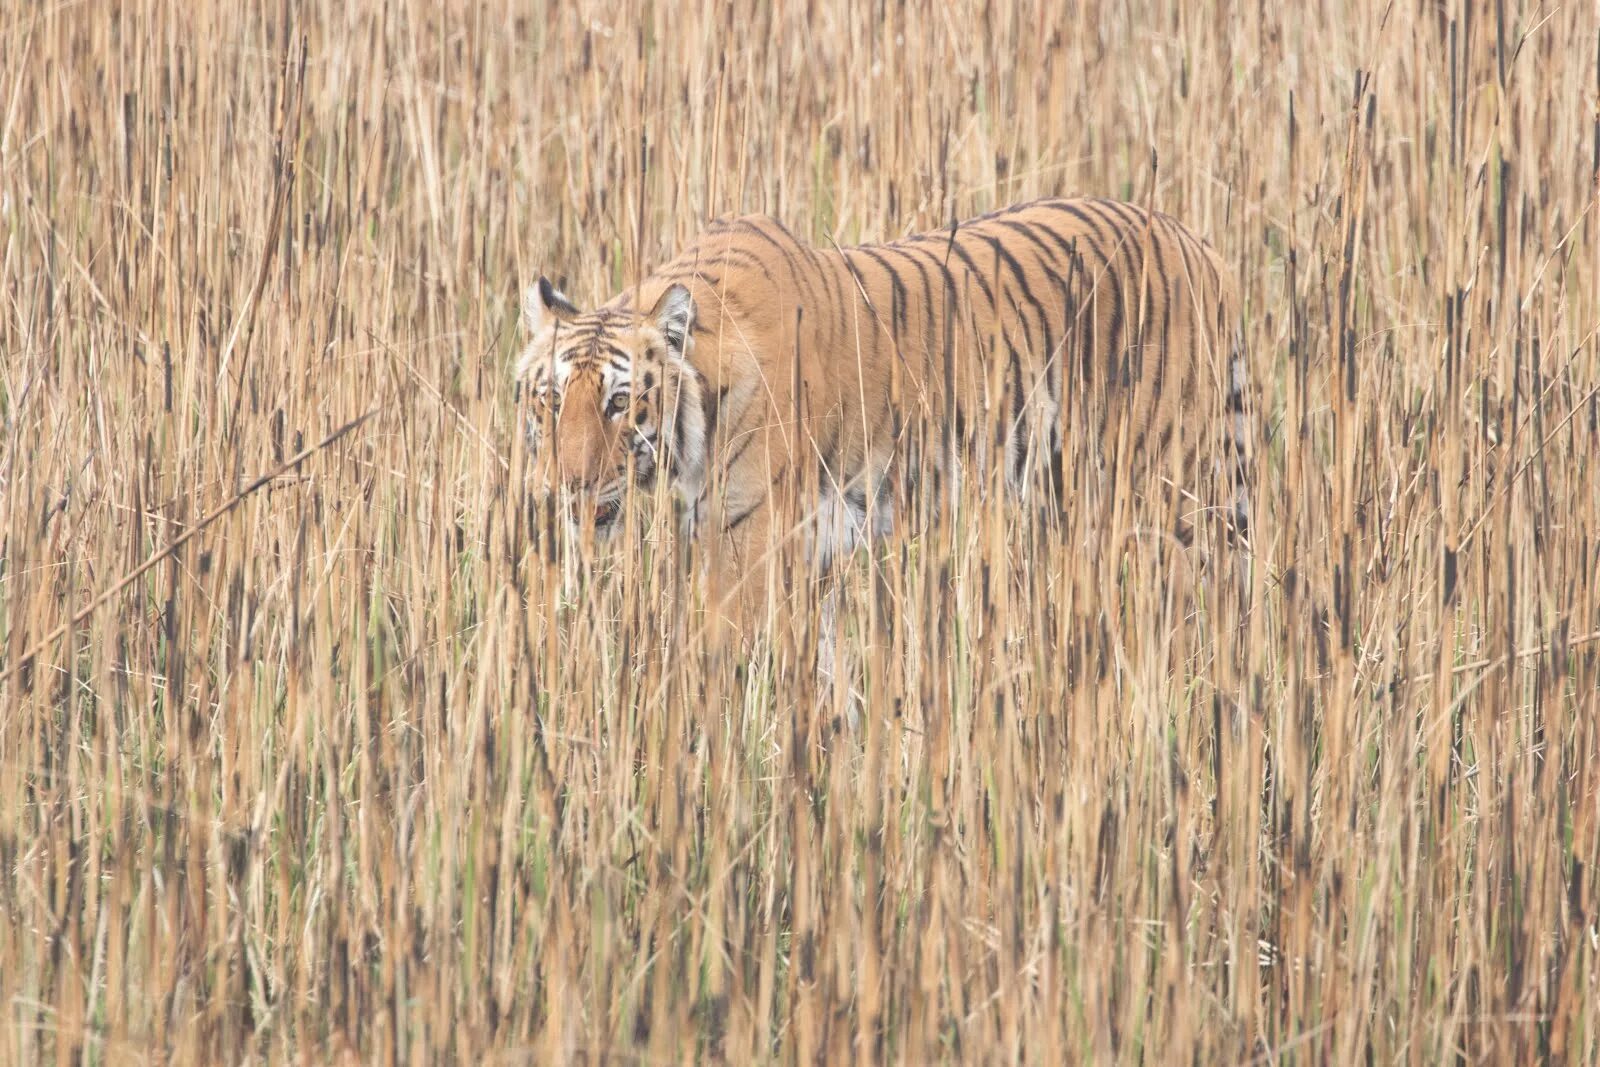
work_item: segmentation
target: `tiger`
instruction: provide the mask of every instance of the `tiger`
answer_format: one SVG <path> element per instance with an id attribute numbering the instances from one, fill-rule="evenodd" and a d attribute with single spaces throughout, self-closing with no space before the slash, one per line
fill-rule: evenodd
<path id="1" fill-rule="evenodd" d="M 780 485 L 804 485 L 799 502 L 810 557 L 820 565 L 895 528 L 897 500 L 929 478 L 1000 466 L 1005 486 L 1021 496 L 1038 489 L 1068 507 L 1061 471 L 1069 441 L 1088 437 L 1097 460 L 1151 481 L 1147 495 L 1192 510 L 1210 506 L 1246 526 L 1251 435 L 1235 283 L 1216 249 L 1173 217 L 1135 204 L 1100 198 L 1045 198 L 884 243 L 821 247 L 802 241 L 775 217 L 751 215 L 718 220 L 652 275 L 592 311 L 583 311 L 543 275 L 523 295 L 520 324 L 526 341 L 513 372 L 528 400 L 524 423 L 535 491 L 573 501 L 584 528 L 603 541 L 616 530 L 629 497 L 665 477 L 687 537 L 713 540 L 724 587 L 749 577 L 793 518 L 778 506 Z M 1207 470 L 1220 471 L 1233 500 L 1205 500 L 1198 490 Z"/>

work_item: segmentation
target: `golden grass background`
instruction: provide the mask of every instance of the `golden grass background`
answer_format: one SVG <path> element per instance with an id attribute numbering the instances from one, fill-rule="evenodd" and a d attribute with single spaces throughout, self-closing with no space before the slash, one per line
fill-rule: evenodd
<path id="1" fill-rule="evenodd" d="M 1069 1062 L 1507 1060 L 1594 1063 L 1600 1050 L 1600 221 L 1600 17 L 1591 3 L 877 4 L 105 3 L 8 4 L 0 27 L 0 1062 Z M 1216 553 L 1215 580 L 1129 526 L 1125 485 L 1043 533 L 975 485 L 941 522 L 892 541 L 838 579 L 842 646 L 866 713 L 840 728 L 846 697 L 817 689 L 815 587 L 740 654 L 707 645 L 668 537 L 587 564 L 538 534 L 524 493 L 510 379 L 517 289 L 544 270 L 589 304 L 649 270 L 714 214 L 766 209 L 818 242 L 884 239 L 1041 193 L 1113 194 L 1171 211 L 1211 239 L 1237 271 L 1265 427 L 1250 546 Z"/>

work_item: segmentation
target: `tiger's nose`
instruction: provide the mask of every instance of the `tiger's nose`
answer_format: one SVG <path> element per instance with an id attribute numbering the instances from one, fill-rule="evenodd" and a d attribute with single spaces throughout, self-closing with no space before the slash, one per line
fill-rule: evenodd
<path id="1" fill-rule="evenodd" d="M 560 487 L 565 490 L 582 490 L 593 484 L 596 479 L 598 464 L 594 462 L 592 449 L 568 450 L 557 457 L 557 480 Z M 576 455 L 571 453 L 577 451 Z"/>
<path id="2" fill-rule="evenodd" d="M 588 482 L 588 477 L 580 468 L 563 465 L 560 470 L 558 480 L 560 488 L 567 491 L 577 491 L 585 488 Z"/>

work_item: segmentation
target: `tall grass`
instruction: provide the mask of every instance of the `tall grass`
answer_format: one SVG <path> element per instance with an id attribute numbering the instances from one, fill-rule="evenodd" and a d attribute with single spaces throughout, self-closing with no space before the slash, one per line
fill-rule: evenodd
<path id="1" fill-rule="evenodd" d="M 848 4 L 168 3 L 7 5 L 0 26 L 0 1061 L 413 1061 L 1310 1061 L 1600 1059 L 1600 124 L 1600 18 L 1592 4 L 1429 2 L 1234 5 Z M 887 238 L 1041 193 L 1115 194 L 1171 211 L 1211 238 L 1237 270 L 1264 426 L 1251 539 L 1205 565 L 1137 528 L 1124 486 L 1082 498 L 1049 537 L 975 483 L 940 522 L 907 530 L 833 579 L 849 686 L 818 688 L 821 587 L 778 552 L 766 577 L 793 593 L 747 646 L 709 642 L 679 545 L 641 522 L 619 552 L 588 559 L 541 535 L 526 496 L 509 373 L 518 286 L 545 270 L 585 303 L 638 279 L 717 213 L 766 209 L 817 241 Z"/>

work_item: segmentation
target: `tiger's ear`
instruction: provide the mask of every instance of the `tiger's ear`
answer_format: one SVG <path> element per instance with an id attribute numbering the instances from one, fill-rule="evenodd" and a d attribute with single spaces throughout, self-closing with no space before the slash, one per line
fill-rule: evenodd
<path id="1" fill-rule="evenodd" d="M 555 288 L 547 278 L 541 275 L 535 285 L 528 288 L 523 294 L 521 310 L 521 323 L 526 334 L 533 337 L 553 321 L 559 320 L 564 321 L 579 314 L 578 310 L 565 295 Z"/>
<path id="2" fill-rule="evenodd" d="M 672 284 L 659 298 L 651 315 L 668 346 L 678 356 L 684 356 L 686 341 L 694 322 L 695 304 L 689 291 L 683 284 Z"/>

